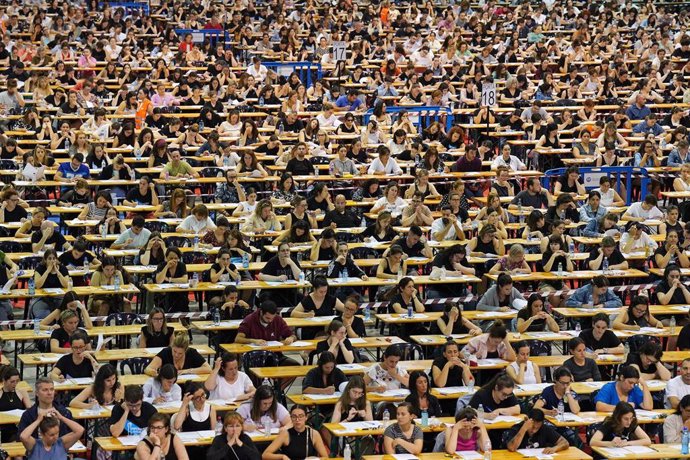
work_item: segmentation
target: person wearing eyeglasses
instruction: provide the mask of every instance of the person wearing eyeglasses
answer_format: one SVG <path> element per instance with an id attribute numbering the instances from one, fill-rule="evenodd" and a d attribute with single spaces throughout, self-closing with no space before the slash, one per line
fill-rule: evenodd
<path id="1" fill-rule="evenodd" d="M 615 330 L 639 331 L 642 327 L 649 327 L 664 328 L 662 322 L 653 317 L 649 310 L 649 299 L 644 296 L 635 296 L 632 300 L 631 304 L 628 308 L 623 310 L 616 318 L 613 323 L 612 328 Z"/>
<path id="2" fill-rule="evenodd" d="M 641 373 L 641 378 L 649 381 L 653 379 L 661 380 L 666 382 L 670 380 L 672 376 L 671 372 L 667 369 L 661 361 L 663 351 L 660 344 L 651 340 L 645 342 L 636 352 L 632 352 L 628 354 L 625 365 L 629 365 L 637 369 Z"/>
<path id="3" fill-rule="evenodd" d="M 124 399 L 121 404 L 117 404 L 113 407 L 110 418 L 107 423 L 110 425 L 110 432 L 111 436 L 116 437 L 123 435 L 140 435 L 144 430 L 152 416 L 157 413 L 156 408 L 151 404 L 143 400 L 144 394 L 142 387 L 138 385 L 129 385 L 125 387 L 124 395 Z"/>
<path id="4" fill-rule="evenodd" d="M 98 364 L 93 356 L 87 350 L 87 346 L 89 342 L 88 334 L 84 331 L 78 330 L 70 336 L 71 354 L 63 355 L 57 362 L 51 371 L 50 378 L 55 381 L 62 382 L 67 378 L 73 378 L 92 377 L 95 369 L 98 369 Z"/>
<path id="5" fill-rule="evenodd" d="M 553 416 L 557 415 L 557 407 L 560 402 L 564 403 L 565 412 L 570 412 L 576 414 L 580 413 L 580 406 L 577 400 L 577 396 L 570 388 L 573 378 L 571 373 L 566 367 L 558 367 L 553 374 L 553 380 L 554 384 L 544 389 L 534 405 L 534 409 L 539 409 L 547 415 Z"/>
<path id="6" fill-rule="evenodd" d="M 261 460 L 261 455 L 253 442 L 249 436 L 243 432 L 243 417 L 238 413 L 233 411 L 225 414 L 222 433 L 214 438 L 210 448 L 208 449 L 206 458 L 211 459 L 224 459 Z"/>
<path id="7" fill-rule="evenodd" d="M 152 415 L 148 422 L 147 436 L 142 439 L 137 445 L 136 450 L 136 458 L 140 460 L 157 460 L 164 458 L 174 460 L 190 460 L 187 451 L 180 437 L 171 433 L 170 420 L 169 416 L 165 414 L 157 413 Z"/>
<path id="8" fill-rule="evenodd" d="M 217 421 L 216 408 L 208 402 L 209 393 L 200 382 L 190 382 L 187 387 L 187 392 L 182 399 L 182 403 L 178 412 L 172 416 L 171 424 L 175 432 L 193 432 L 205 430 L 215 430 Z M 187 452 L 191 458 L 196 458 L 201 459 L 206 457 L 206 453 L 208 449 L 206 446 L 186 446 Z"/>

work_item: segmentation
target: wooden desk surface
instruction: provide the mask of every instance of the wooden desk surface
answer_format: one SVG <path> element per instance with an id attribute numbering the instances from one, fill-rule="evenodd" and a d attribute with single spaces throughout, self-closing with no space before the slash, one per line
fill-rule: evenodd
<path id="1" fill-rule="evenodd" d="M 101 334 L 105 336 L 136 335 L 140 333 L 141 329 L 144 325 L 140 324 L 130 324 L 132 325 L 112 326 L 98 326 L 85 330 L 92 338 Z M 42 330 L 40 335 L 36 335 L 32 329 L 18 329 L 16 330 L 6 330 L 0 331 L 0 340 L 29 341 L 39 338 L 49 338 L 53 330 Z M 177 331 L 182 331 L 187 329 L 180 322 L 172 322 L 167 325 Z"/>
<path id="2" fill-rule="evenodd" d="M 615 457 L 616 459 L 629 460 L 665 459 L 675 458 L 690 458 L 690 455 L 682 455 L 680 452 L 680 445 L 658 444 L 653 444 L 648 448 L 655 452 L 649 452 L 642 454 L 638 454 L 632 453 Z M 609 455 L 606 448 L 598 447 L 592 447 L 593 450 L 607 458 L 615 458 L 613 457 L 606 457 Z"/>
<path id="3" fill-rule="evenodd" d="M 509 332 L 508 337 L 509 341 L 514 342 L 525 340 L 558 341 L 567 341 L 575 336 L 567 333 L 554 333 L 550 332 L 540 333 L 520 333 Z M 447 341 L 447 337 L 443 335 L 412 335 L 411 340 L 423 346 L 443 346 Z M 468 343 L 472 337 L 468 334 L 453 334 L 452 337 L 455 342 L 463 345 Z"/>
<path id="4" fill-rule="evenodd" d="M 588 455 L 584 452 L 574 447 L 569 447 L 568 449 L 551 455 L 554 460 L 592 460 L 592 457 Z M 511 452 L 507 450 L 492 450 L 492 457 L 503 460 L 524 460 L 526 457 L 517 452 Z M 437 453 L 423 453 L 415 456 L 421 460 L 447 460 L 452 457 L 442 452 Z M 369 455 L 362 458 L 365 460 L 395 460 L 395 457 L 391 455 Z"/>
<path id="5" fill-rule="evenodd" d="M 118 451 L 135 450 L 137 446 L 123 445 L 118 438 L 108 437 L 96 437 L 95 441 L 104 451 Z M 183 441 L 184 446 L 200 446 L 209 445 L 213 442 L 213 437 L 203 437 L 205 438 L 200 438 L 194 441 Z M 253 433 L 248 433 L 255 442 L 272 442 L 278 435 L 273 435 L 267 436 L 263 434 Z"/>
<path id="6" fill-rule="evenodd" d="M 299 345 L 263 346 L 258 346 L 234 343 L 230 344 L 221 344 L 222 349 L 231 353 L 245 353 L 250 351 L 261 350 L 281 352 L 311 351 L 316 350 L 317 344 L 322 340 L 300 340 L 296 342 Z M 385 348 L 395 343 L 407 343 L 397 337 L 366 337 L 359 340 L 355 340 L 352 344 L 354 348 Z"/>
<path id="7" fill-rule="evenodd" d="M 159 351 L 148 349 L 124 349 L 102 350 L 94 354 L 97 361 L 117 361 L 123 359 L 139 357 L 146 358 L 152 358 L 156 356 Z M 54 353 L 47 353 L 37 354 L 20 354 L 19 359 L 24 365 L 33 366 L 48 365 L 55 364 L 62 355 Z M 196 349 L 202 356 L 210 356 L 215 355 L 215 351 L 207 345 L 191 345 L 191 347 Z"/>
<path id="8" fill-rule="evenodd" d="M 577 417 L 581 420 L 574 420 L 558 421 L 555 417 L 549 416 L 546 417 L 550 422 L 559 427 L 575 427 L 586 426 L 595 423 L 602 422 L 605 418 L 611 414 L 608 412 L 580 412 Z M 661 409 L 653 411 L 659 416 L 651 417 L 637 415 L 638 422 L 641 424 L 652 423 L 663 423 L 665 417 L 675 412 L 675 410 L 669 409 Z"/>

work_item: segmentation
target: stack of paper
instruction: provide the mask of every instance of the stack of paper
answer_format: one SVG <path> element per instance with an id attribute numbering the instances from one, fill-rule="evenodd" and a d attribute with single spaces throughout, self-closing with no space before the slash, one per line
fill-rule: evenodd
<path id="1" fill-rule="evenodd" d="M 221 406 L 226 406 L 234 404 L 235 400 L 235 398 L 231 398 L 227 399 L 213 399 L 207 400 L 208 403 L 212 405 Z"/>
<path id="2" fill-rule="evenodd" d="M 246 432 L 246 433 L 249 437 L 253 439 L 258 438 L 262 438 L 267 436 L 264 430 L 260 430 L 262 431 L 256 431 Z M 277 428 L 271 428 L 271 432 L 270 433 L 271 435 L 275 435 L 279 433 L 279 428 L 275 427 Z"/>
<path id="3" fill-rule="evenodd" d="M 642 446 L 628 446 L 624 447 L 615 447 L 601 448 L 601 450 L 605 452 L 608 458 L 612 458 L 626 457 L 632 454 L 645 454 L 656 453 L 656 451 L 648 447 Z"/>
<path id="4" fill-rule="evenodd" d="M 336 392 L 332 394 L 304 394 L 303 396 L 308 399 L 316 401 L 320 400 L 337 399 L 341 396 L 341 392 Z"/>
<path id="5" fill-rule="evenodd" d="M 518 385 L 518 387 L 521 391 L 528 392 L 534 392 L 538 391 L 540 392 L 544 390 L 546 388 L 552 385 L 551 383 L 540 383 L 538 384 L 522 384 Z"/>
<path id="6" fill-rule="evenodd" d="M 360 422 L 343 422 L 339 423 L 345 428 L 342 430 L 336 430 L 336 434 L 341 435 L 357 431 L 364 430 L 376 430 L 382 426 L 382 422 L 378 421 L 364 421 Z"/>
<path id="7" fill-rule="evenodd" d="M 20 418 L 22 418 L 21 417 L 25 411 L 26 410 L 20 409 L 12 409 L 14 410 L 0 412 L 2 414 L 8 416 L 14 416 Z"/>
<path id="8" fill-rule="evenodd" d="M 553 456 L 548 454 L 544 454 L 542 448 L 533 448 L 531 449 L 518 449 L 517 452 L 526 457 L 535 457 L 538 459 L 544 459 L 544 460 L 553 458 Z"/>
<path id="9" fill-rule="evenodd" d="M 191 380 L 199 379 L 199 375 L 195 374 L 180 374 L 178 377 L 177 381 L 180 382 Z"/>
<path id="10" fill-rule="evenodd" d="M 388 390 L 381 393 L 376 393 L 372 392 L 372 394 L 376 394 L 382 397 L 405 397 L 409 395 L 410 391 L 406 389 L 399 389 L 395 390 Z"/>
<path id="11" fill-rule="evenodd" d="M 475 451 L 457 451 L 455 454 L 460 457 L 464 460 L 483 460 L 484 456 L 480 453 Z"/>
<path id="12" fill-rule="evenodd" d="M 481 367 L 482 366 L 497 366 L 507 364 L 507 361 L 497 358 L 487 358 L 483 359 L 478 359 L 477 361 L 477 365 Z"/>
<path id="13" fill-rule="evenodd" d="M 450 387 L 438 388 L 435 390 L 439 393 L 443 395 L 453 395 L 463 393 L 468 393 L 470 389 L 468 387 L 464 386 L 457 386 L 453 387 Z"/>
<path id="14" fill-rule="evenodd" d="M 491 420 L 485 419 L 483 420 L 484 424 L 494 424 L 503 422 L 510 423 L 518 423 L 522 421 L 522 419 L 518 417 L 502 415 L 500 415 Z"/>

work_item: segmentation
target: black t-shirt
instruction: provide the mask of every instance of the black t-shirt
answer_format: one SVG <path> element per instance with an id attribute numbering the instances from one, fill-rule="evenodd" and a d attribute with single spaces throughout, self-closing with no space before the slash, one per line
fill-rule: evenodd
<path id="1" fill-rule="evenodd" d="M 149 333 L 147 326 L 143 326 L 141 330 L 142 335 L 145 337 L 147 347 L 155 348 L 160 347 L 168 347 L 170 344 L 170 339 L 174 332 L 173 327 L 167 327 L 167 333 L 163 334 L 162 332 L 153 334 Z"/>
<path id="2" fill-rule="evenodd" d="M 156 408 L 148 402 L 142 401 L 142 405 L 140 415 L 136 416 L 130 411 L 127 416 L 127 421 L 125 424 L 124 429 L 121 435 L 138 435 L 141 430 L 145 430 L 148 426 L 149 420 L 153 414 L 157 413 Z M 120 404 L 117 404 L 113 407 L 109 421 L 109 425 L 114 425 L 121 419 L 124 412 Z"/>
<path id="3" fill-rule="evenodd" d="M 294 176 L 314 175 L 314 167 L 310 161 L 306 159 L 302 160 L 296 158 L 292 158 L 294 159 L 289 160 L 286 166 L 285 171 L 290 173 Z"/>
<path id="4" fill-rule="evenodd" d="M 71 348 L 71 344 L 70 335 L 61 327 L 52 331 L 50 339 L 54 339 L 58 341 L 58 346 L 61 348 Z"/>
<path id="5" fill-rule="evenodd" d="M 46 278 L 42 288 L 62 288 L 60 281 L 57 274 L 51 273 Z M 35 270 L 39 275 L 43 275 L 46 271 L 47 267 L 44 263 L 40 263 Z M 58 267 L 59 272 L 64 276 L 69 276 L 69 273 L 67 269 L 64 265 L 60 264 Z"/>
<path id="6" fill-rule="evenodd" d="M 355 333 L 360 337 L 366 337 L 366 332 L 364 320 L 359 316 L 354 316 L 352 323 L 352 328 Z M 339 317 L 334 318 L 339 321 L 343 322 L 342 316 L 337 316 Z"/>
<path id="7" fill-rule="evenodd" d="M 462 368 L 458 366 L 454 366 L 449 369 L 445 387 L 463 386 L 464 384 L 462 380 Z M 434 360 L 432 364 L 432 369 L 436 366 L 441 372 L 448 361 L 445 357 L 441 357 Z M 433 387 L 438 387 L 437 383 L 433 381 Z"/>
<path id="8" fill-rule="evenodd" d="M 475 393 L 471 399 L 469 405 L 476 410 L 481 404 L 486 412 L 491 412 L 500 408 L 509 408 L 520 404 L 514 394 L 499 403 L 494 401 L 490 390 L 482 388 Z"/>
<path id="9" fill-rule="evenodd" d="M 400 245 L 404 253 L 408 255 L 408 257 L 421 257 L 423 256 L 422 252 L 424 248 L 424 244 L 422 244 L 420 240 L 411 247 L 407 245 L 407 238 L 408 237 L 404 236 L 392 242 L 391 246 L 396 244 Z"/>
<path id="10" fill-rule="evenodd" d="M 90 264 L 94 257 L 90 254 L 88 252 L 84 252 L 81 257 L 77 258 L 74 257 L 73 251 L 70 250 L 65 252 L 58 257 L 60 263 L 67 267 L 71 266 L 76 268 L 79 267 L 83 267 L 85 259 Z"/>
<path id="11" fill-rule="evenodd" d="M 651 364 L 650 366 L 646 367 L 643 365 L 639 351 L 635 353 L 630 353 L 626 361 L 625 365 L 637 365 L 637 366 L 641 373 L 646 374 L 650 374 L 654 375 L 657 371 L 656 364 Z"/>
<path id="12" fill-rule="evenodd" d="M 672 305 L 675 304 L 686 304 L 685 297 L 681 289 L 676 289 L 668 304 Z M 664 294 L 668 292 L 671 288 L 666 280 L 664 278 L 656 287 L 655 292 L 658 297 L 659 292 L 660 293 Z M 689 346 L 690 349 L 690 343 Z"/>
<path id="13" fill-rule="evenodd" d="M 186 266 L 181 260 L 176 265 L 174 274 L 170 277 L 169 272 L 167 269 L 167 262 L 163 262 L 159 264 L 156 270 L 155 274 L 159 273 L 166 270 L 166 277 L 177 278 L 181 277 L 187 274 Z"/>
<path id="14" fill-rule="evenodd" d="M 612 441 L 615 437 L 619 437 L 623 440 L 635 440 L 634 434 L 634 430 L 631 430 L 631 427 L 623 428 L 623 431 L 620 433 L 614 433 L 612 425 L 604 423 L 599 429 L 603 436 L 602 441 Z"/>
<path id="15" fill-rule="evenodd" d="M 593 333 L 593 329 L 586 329 L 581 332 L 579 336 L 585 343 L 586 347 L 590 348 L 592 351 L 606 348 L 609 349 L 617 347 L 620 345 L 620 341 L 613 331 L 609 330 L 605 331 L 600 340 L 595 340 Z"/>
<path id="16" fill-rule="evenodd" d="M 135 203 L 144 205 L 148 205 L 152 204 L 152 194 L 150 189 L 147 189 L 146 194 L 142 195 L 138 186 L 129 190 L 126 197 L 127 201 L 135 202 Z"/>
<path id="17" fill-rule="evenodd" d="M 22 207 L 17 205 L 13 211 L 8 211 L 10 210 L 5 209 L 4 213 L 5 223 L 15 222 L 19 222 L 23 219 L 27 218 L 28 214 L 26 210 Z"/>
<path id="18" fill-rule="evenodd" d="M 312 211 L 320 210 L 321 211 L 325 213 L 328 211 L 328 203 L 325 199 L 319 202 L 314 198 L 316 197 L 312 197 L 307 200 L 308 209 Z"/>
<path id="19" fill-rule="evenodd" d="M 619 247 L 615 247 L 608 259 L 609 266 L 621 264 L 625 261 L 625 258 L 618 248 Z M 589 256 L 587 260 L 587 265 L 591 261 L 597 259 L 599 256 L 599 252 L 597 247 L 591 251 Z"/>
<path id="20" fill-rule="evenodd" d="M 347 211 L 341 213 L 336 210 L 331 211 L 327 212 L 324 218 L 323 225 L 324 228 L 330 226 L 331 223 L 335 223 L 337 228 L 349 228 L 358 226 L 356 219 L 352 214 Z"/>
<path id="21" fill-rule="evenodd" d="M 551 427 L 543 423 L 541 427 L 532 437 L 526 432 L 518 448 L 520 449 L 529 448 L 537 448 L 554 447 L 557 443 L 560 437 L 560 435 Z M 525 422 L 522 422 L 511 430 L 512 432 L 517 433 Z"/>
<path id="22" fill-rule="evenodd" d="M 277 276 L 286 275 L 288 279 L 295 280 L 291 266 L 288 263 L 284 268 L 280 263 L 279 256 L 274 256 L 269 260 L 261 271 L 262 273 L 273 276 Z M 293 260 L 299 268 L 301 268 L 299 262 Z"/>
<path id="23" fill-rule="evenodd" d="M 329 346 L 327 340 L 323 340 L 317 343 L 316 352 L 317 356 L 324 352 L 329 350 Z M 338 351 L 336 357 L 336 364 L 346 364 L 347 362 L 344 357 L 339 346 Z M 349 339 L 345 338 L 344 342 L 346 349 L 352 352 L 356 358 L 357 354 Z"/>
<path id="24" fill-rule="evenodd" d="M 679 334 L 677 342 L 677 346 L 679 350 L 690 350 L 690 324 L 686 324 L 681 330 Z"/>
<path id="25" fill-rule="evenodd" d="M 303 308 L 305 312 L 309 312 L 313 311 L 315 314 L 315 316 L 330 316 L 334 315 L 336 311 L 335 308 L 337 300 L 335 296 L 327 295 L 318 309 L 316 308 L 316 304 L 310 294 L 305 295 L 301 302 Z"/>
<path id="26" fill-rule="evenodd" d="M 90 359 L 86 358 L 79 364 L 74 363 L 72 355 L 70 354 L 61 357 L 54 366 L 60 370 L 65 378 L 75 378 L 92 377 L 94 368 Z"/>
<path id="27" fill-rule="evenodd" d="M 43 245 L 54 245 L 54 248 L 58 251 L 62 250 L 63 247 L 66 242 L 66 240 L 62 234 L 56 229 L 49 238 L 48 237 Z M 35 231 L 31 236 L 31 243 L 39 243 L 43 236 L 43 231 Z"/>
<path id="28" fill-rule="evenodd" d="M 191 369 L 201 367 L 205 363 L 204 359 L 195 348 L 188 348 L 185 354 L 185 358 L 184 363 L 182 369 Z M 173 361 L 172 349 L 170 347 L 166 347 L 156 355 L 161 359 L 161 367 L 166 364 L 174 364 Z"/>
<path id="29" fill-rule="evenodd" d="M 319 367 L 315 367 L 308 372 L 303 381 L 302 386 L 303 390 L 310 387 L 322 389 L 332 385 L 337 389 L 341 383 L 346 382 L 347 378 L 341 369 L 335 368 L 333 370 L 326 378 L 326 382 L 324 383 L 323 375 Z M 319 353 L 318 347 L 316 352 Z"/>

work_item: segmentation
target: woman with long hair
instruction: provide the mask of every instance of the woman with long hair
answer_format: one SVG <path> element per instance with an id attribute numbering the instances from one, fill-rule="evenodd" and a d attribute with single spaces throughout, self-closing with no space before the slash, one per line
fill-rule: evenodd
<path id="1" fill-rule="evenodd" d="M 62 299 L 62 301 L 59 306 L 48 315 L 40 321 L 40 325 L 41 329 L 56 329 L 60 327 L 58 324 L 59 318 L 63 311 L 69 310 L 74 312 L 77 316 L 79 320 L 78 327 L 89 329 L 93 327 L 93 324 L 86 308 L 75 291 L 68 291 Z"/>
<path id="2" fill-rule="evenodd" d="M 145 324 L 141 329 L 141 333 L 139 337 L 139 348 L 156 347 L 167 347 L 172 346 L 174 330 L 174 328 L 167 325 L 167 321 L 164 310 L 159 307 L 154 307 L 149 313 Z"/>
<path id="3" fill-rule="evenodd" d="M 73 398 L 69 404 L 69 407 L 87 409 L 91 408 L 96 404 L 103 406 L 109 405 L 122 400 L 124 396 L 124 386 L 120 383 L 116 369 L 113 365 L 106 363 L 99 368 L 97 372 L 93 383 L 82 390 L 78 395 Z"/>
<path id="4" fill-rule="evenodd" d="M 158 460 L 161 458 L 172 458 L 178 460 L 190 460 L 185 447 L 180 437 L 171 432 L 170 419 L 167 414 L 158 413 L 154 413 L 148 421 L 147 436 L 142 439 L 137 445 L 136 450 L 136 457 L 140 460 Z"/>
<path id="5" fill-rule="evenodd" d="M 637 446 L 648 446 L 653 443 L 645 432 L 638 424 L 635 414 L 635 410 L 633 406 L 626 402 L 622 401 L 616 404 L 611 415 L 606 417 L 602 425 L 593 435 L 590 441 L 591 447 L 614 447 Z"/>
<path id="6" fill-rule="evenodd" d="M 442 410 L 438 399 L 429 392 L 431 387 L 428 375 L 423 371 L 416 370 L 410 373 L 409 384 L 410 395 L 406 397 L 405 401 L 411 404 L 413 414 L 417 417 L 421 417 L 423 411 L 426 411 L 429 417 L 438 417 L 442 415 Z"/>
<path id="7" fill-rule="evenodd" d="M 331 418 L 331 423 L 366 421 L 373 421 L 373 415 L 371 405 L 367 400 L 366 395 L 366 385 L 363 378 L 358 375 L 350 378 L 338 401 L 335 406 L 333 414 Z"/>
<path id="8" fill-rule="evenodd" d="M 317 350 L 318 359 L 316 363 L 316 367 L 310 370 L 305 377 L 302 384 L 303 390 L 303 394 L 332 394 L 339 391 L 340 385 L 348 381 L 343 371 L 336 367 L 336 356 L 330 351 L 326 351 L 320 352 Z"/>
<path id="9" fill-rule="evenodd" d="M 530 384 L 541 383 L 541 376 L 539 366 L 530 360 L 530 345 L 525 341 L 519 341 L 513 345 L 517 359 L 506 368 L 506 373 L 518 384 Z"/>
<path id="10" fill-rule="evenodd" d="M 0 380 L 3 384 L 0 388 L 0 411 L 23 410 L 30 408 L 34 403 L 27 392 L 17 387 L 21 379 L 18 369 L 11 366 L 2 366 L 0 369 Z M 0 427 L 0 433 L 5 442 L 11 442 L 16 441 L 18 432 L 17 426 L 13 424 L 5 424 Z"/>
<path id="11" fill-rule="evenodd" d="M 243 418 L 245 431 L 267 430 L 274 428 L 280 428 L 284 431 L 293 426 L 289 412 L 282 404 L 278 403 L 272 387 L 265 385 L 258 387 L 251 404 L 244 404 L 239 408 L 238 412 Z"/>
<path id="12" fill-rule="evenodd" d="M 664 328 L 663 324 L 652 315 L 649 310 L 649 300 L 647 297 L 638 295 L 633 298 L 631 304 L 618 315 L 614 321 L 612 327 L 615 330 L 623 330 L 638 331 L 643 327 L 649 327 Z"/>
<path id="13" fill-rule="evenodd" d="M 408 454 L 417 455 L 421 453 L 423 448 L 423 432 L 414 422 L 415 415 L 412 404 L 408 402 L 404 402 L 398 405 L 396 413 L 396 422 L 386 428 L 384 432 L 384 452 L 389 455 L 398 454 Z"/>

